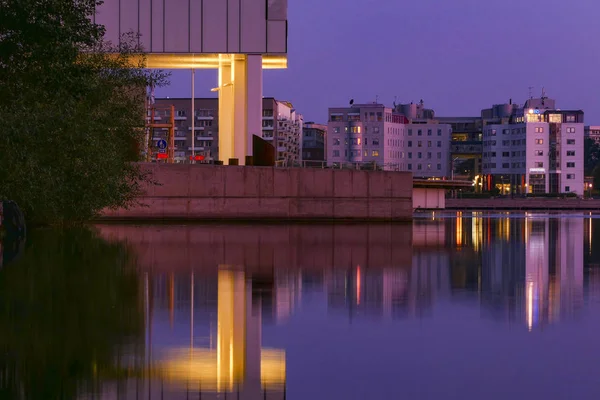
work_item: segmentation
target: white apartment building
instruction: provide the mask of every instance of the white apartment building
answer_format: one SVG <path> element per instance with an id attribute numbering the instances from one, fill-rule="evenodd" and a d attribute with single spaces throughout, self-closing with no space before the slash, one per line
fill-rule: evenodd
<path id="1" fill-rule="evenodd" d="M 530 99 L 523 108 L 517 108 L 508 121 L 502 123 L 485 125 L 483 132 L 483 147 L 482 166 L 484 190 L 499 189 L 502 194 L 519 193 L 563 193 L 572 192 L 582 196 L 584 192 L 584 137 L 583 110 L 555 110 L 551 99 L 552 108 L 537 106 L 546 99 L 541 99 Z"/>
<path id="2" fill-rule="evenodd" d="M 276 155 L 276 160 L 284 162 L 287 165 L 298 165 L 301 163 L 302 153 L 303 117 L 301 114 L 297 113 L 293 106 L 290 102 L 284 101 L 274 100 L 273 114 L 276 119 L 276 125 L 273 130 L 273 134 L 274 138 L 273 143 L 275 147 Z M 265 129 L 263 126 L 263 137 L 268 140 L 268 135 L 265 135 Z M 263 120 L 268 117 L 263 116 Z"/>
<path id="3" fill-rule="evenodd" d="M 441 178 L 446 177 L 451 178 L 450 142 L 452 135 L 451 125 L 445 124 L 429 123 L 414 123 L 406 125 L 407 135 L 406 143 L 407 170 L 413 172 L 414 177 L 432 177 Z"/>
<path id="4" fill-rule="evenodd" d="M 412 123 L 403 115 L 381 104 L 358 104 L 343 108 L 329 108 L 327 139 L 327 164 L 332 167 L 347 163 L 360 164 L 375 164 L 385 170 L 411 171 L 415 177 L 446 177 L 450 176 L 449 147 L 451 136 L 451 125 L 434 123 L 436 121 L 416 121 Z"/>

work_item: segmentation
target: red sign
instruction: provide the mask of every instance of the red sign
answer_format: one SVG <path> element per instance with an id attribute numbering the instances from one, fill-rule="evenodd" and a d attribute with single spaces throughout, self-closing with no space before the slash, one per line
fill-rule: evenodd
<path id="1" fill-rule="evenodd" d="M 206 158 L 202 155 L 197 155 L 193 156 L 190 156 L 189 159 L 192 160 L 198 161 L 202 161 Z"/>
<path id="2" fill-rule="evenodd" d="M 157 155 L 157 159 L 167 159 L 168 157 L 169 156 L 165 153 L 158 153 Z"/>

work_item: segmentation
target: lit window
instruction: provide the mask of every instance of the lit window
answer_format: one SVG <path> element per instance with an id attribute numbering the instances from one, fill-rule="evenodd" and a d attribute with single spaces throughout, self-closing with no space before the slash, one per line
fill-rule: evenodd
<path id="1" fill-rule="evenodd" d="M 536 150 L 535 153 L 536 156 L 543 156 L 543 151 L 541 150 Z"/>
<path id="2" fill-rule="evenodd" d="M 544 143 L 543 139 L 536 139 L 535 142 L 535 144 L 540 145 L 542 145 Z"/>
<path id="3" fill-rule="evenodd" d="M 372 152 L 372 156 L 375 157 L 379 156 L 379 154 L 378 150 L 373 150 Z"/>

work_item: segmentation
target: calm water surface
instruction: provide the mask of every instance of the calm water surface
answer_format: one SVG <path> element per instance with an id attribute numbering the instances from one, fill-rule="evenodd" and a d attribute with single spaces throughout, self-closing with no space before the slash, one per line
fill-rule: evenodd
<path id="1" fill-rule="evenodd" d="M 600 399 L 600 220 L 584 215 L 450 213 L 420 215 L 412 225 L 286 226 L 132 226 L 106 225 L 64 232 L 34 231 L 22 249 L 4 242 L 4 264 L 0 270 L 0 399 L 564 399 Z"/>

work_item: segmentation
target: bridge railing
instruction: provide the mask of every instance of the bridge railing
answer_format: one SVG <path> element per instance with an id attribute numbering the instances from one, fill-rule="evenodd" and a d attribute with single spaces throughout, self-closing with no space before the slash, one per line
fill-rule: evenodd
<path id="1" fill-rule="evenodd" d="M 284 160 L 279 160 L 275 162 L 275 167 L 300 168 L 309 168 L 332 169 L 348 169 L 357 170 L 380 171 L 404 171 L 400 166 L 400 164 L 392 163 L 381 164 L 370 162 L 339 162 L 328 165 L 326 161 L 313 161 L 291 162 Z"/>

